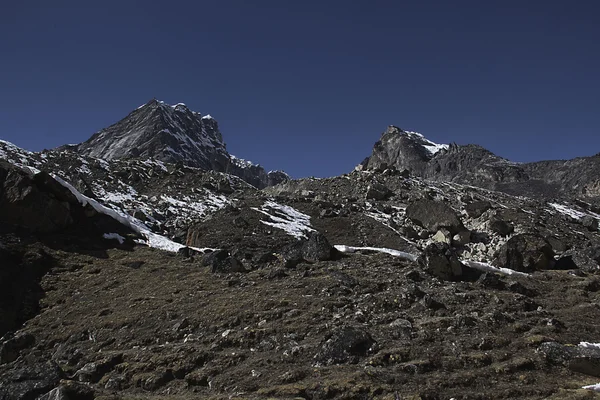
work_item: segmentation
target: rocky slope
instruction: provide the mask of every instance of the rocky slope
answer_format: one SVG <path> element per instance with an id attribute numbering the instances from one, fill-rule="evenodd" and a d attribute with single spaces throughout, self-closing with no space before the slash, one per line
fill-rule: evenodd
<path id="1" fill-rule="evenodd" d="M 4 297 L 0 297 L 4 336 L 0 341 L 0 399 L 189 399 L 194 398 L 487 399 L 594 398 L 595 392 L 580 388 L 600 380 L 599 337 L 600 249 L 599 216 L 589 204 L 537 200 L 450 182 L 428 181 L 391 168 L 382 171 L 364 170 L 334 178 L 293 180 L 261 190 L 232 175 L 153 160 L 123 159 L 107 161 L 66 151 L 35 154 L 0 141 L 0 155 L 10 163 L 0 164 L 0 254 Z"/>
<path id="2" fill-rule="evenodd" d="M 209 115 L 204 116 L 187 108 L 184 104 L 169 105 L 154 99 L 140 107 L 118 122 L 96 133 L 86 141 L 78 145 L 61 147 L 58 151 L 70 151 L 82 155 L 106 160 L 127 159 L 153 159 L 174 164 L 179 163 L 192 167 L 228 173 L 240 177 L 247 182 L 259 188 L 276 184 L 289 178 L 286 174 L 280 171 L 267 172 L 259 165 L 234 157 L 228 153 L 216 120 Z"/>
<path id="3" fill-rule="evenodd" d="M 375 145 L 371 156 L 361 163 L 360 168 L 379 170 L 394 167 L 400 170 L 406 169 L 416 176 L 439 181 L 448 181 L 473 185 L 506 192 L 511 194 L 550 199 L 555 198 L 579 199 L 590 202 L 600 207 L 600 156 L 584 157 L 571 160 L 546 161 L 531 163 L 517 163 L 508 161 L 477 145 L 440 145 L 427 140 L 420 134 L 405 131 L 391 125 Z"/>
<path id="4" fill-rule="evenodd" d="M 263 185 L 223 166 L 227 159 L 251 172 L 254 167 L 227 154 L 215 123 L 183 107 L 151 102 L 77 147 L 32 154 L 0 140 L 0 400 L 151 399 L 449 399 L 583 399 L 599 397 L 600 363 L 600 213 L 594 204 L 571 196 L 593 199 L 594 185 L 572 173 L 574 167 L 592 175 L 595 170 L 589 159 L 523 165 L 510 163 L 477 146 L 436 145 L 419 134 L 390 127 L 362 168 L 335 178 L 290 180 L 259 190 Z M 532 177 L 545 189 L 574 178 L 576 189 L 564 188 L 564 199 L 545 199 Z"/>

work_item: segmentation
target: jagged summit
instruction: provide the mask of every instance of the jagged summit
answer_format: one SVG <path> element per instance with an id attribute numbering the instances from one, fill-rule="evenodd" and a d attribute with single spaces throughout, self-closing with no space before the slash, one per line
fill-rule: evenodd
<path id="1" fill-rule="evenodd" d="M 216 120 L 209 115 L 205 115 L 192 111 L 183 103 L 171 105 L 154 98 L 133 111 L 120 121 L 98 132 L 86 141 L 76 146 L 61 149 L 73 150 L 83 155 L 109 160 L 127 158 L 154 159 L 171 163 L 180 163 L 192 167 L 229 173 L 238 176 L 259 188 L 278 183 L 288 175 L 278 173 L 271 176 L 259 165 L 234 157 L 228 153 Z"/>
<path id="2" fill-rule="evenodd" d="M 381 170 L 393 167 L 399 170 L 408 170 L 412 175 L 432 180 L 454 182 L 483 187 L 512 194 L 546 198 L 561 197 L 577 197 L 596 202 L 600 195 L 600 182 L 598 178 L 600 169 L 600 157 L 582 157 L 572 160 L 559 160 L 528 163 L 516 163 L 499 156 L 479 145 L 438 144 L 429 140 L 419 133 L 403 130 L 390 124 L 375 144 L 371 154 L 356 169 Z"/>
<path id="3" fill-rule="evenodd" d="M 450 145 L 445 144 L 438 144 L 426 138 L 421 134 L 416 132 L 406 131 L 394 125 L 390 125 L 383 133 L 379 141 L 375 143 L 372 155 L 361 163 L 362 168 L 375 169 L 394 167 L 401 170 L 406 169 L 418 174 L 422 174 L 426 168 L 428 162 L 438 154 L 447 151 Z"/>

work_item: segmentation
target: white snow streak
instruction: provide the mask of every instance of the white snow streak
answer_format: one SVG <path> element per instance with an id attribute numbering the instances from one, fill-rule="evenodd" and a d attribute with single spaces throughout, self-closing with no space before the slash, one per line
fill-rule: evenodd
<path id="1" fill-rule="evenodd" d="M 265 221 L 261 220 L 261 223 L 283 230 L 288 234 L 297 238 L 298 239 L 307 238 L 307 233 L 315 230 L 311 227 L 310 220 L 310 216 L 300 212 L 290 206 L 282 205 L 272 201 L 266 201 L 260 209 L 252 206 L 252 209 L 261 213 L 269 217 L 271 221 Z"/>
<path id="2" fill-rule="evenodd" d="M 120 243 L 118 244 L 123 244 L 125 240 L 125 238 L 117 233 L 105 233 L 103 236 L 104 239 L 111 240 L 113 239 L 118 241 Z"/>
<path id="3" fill-rule="evenodd" d="M 143 244 L 155 248 L 167 251 L 176 252 L 180 249 L 187 246 L 172 241 L 165 237 L 151 232 L 149 228 L 139 220 L 121 212 L 111 209 L 88 197 L 82 194 L 71 185 L 56 175 L 52 174 L 53 178 L 57 180 L 61 184 L 70 190 L 73 194 L 83 206 L 89 205 L 94 208 L 97 212 L 107 215 L 111 217 L 145 238 L 136 240 L 136 243 Z"/>
<path id="4" fill-rule="evenodd" d="M 335 245 L 334 247 L 339 251 L 343 253 L 352 253 L 363 250 L 366 251 L 372 251 L 379 252 L 387 254 L 407 260 L 412 261 L 417 261 L 418 256 L 408 253 L 397 250 L 387 248 L 365 247 L 357 247 L 342 245 Z"/>

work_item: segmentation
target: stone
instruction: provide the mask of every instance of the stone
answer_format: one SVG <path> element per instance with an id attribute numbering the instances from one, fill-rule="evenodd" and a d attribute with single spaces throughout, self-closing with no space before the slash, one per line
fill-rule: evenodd
<path id="1" fill-rule="evenodd" d="M 35 342 L 35 337 L 28 333 L 23 333 L 15 335 L 7 335 L 0 340 L 0 364 L 3 364 L 11 362 L 17 359 L 19 355 L 20 351 L 28 348 L 32 346 Z"/>
<path id="2" fill-rule="evenodd" d="M 320 351 L 316 354 L 314 358 L 317 364 L 324 366 L 347 363 L 356 363 L 360 358 L 369 354 L 372 350 L 376 342 L 367 331 L 362 328 L 348 326 L 341 328 L 333 332 L 329 338 L 322 345 Z"/>
<path id="3" fill-rule="evenodd" d="M 3 372 L 0 376 L 0 399 L 7 400 L 26 400 L 35 399 L 46 394 L 57 387 L 62 376 L 60 368 L 54 362 L 47 362 L 49 363 L 31 364 L 20 363 L 16 365 L 11 369 Z"/>
<path id="4" fill-rule="evenodd" d="M 425 199 L 421 199 L 414 202 L 409 205 L 406 210 L 406 217 L 418 225 L 426 229 L 432 233 L 436 232 L 442 228 L 446 228 L 452 234 L 457 234 L 465 229 L 457 214 L 453 209 L 443 202 Z"/>
<path id="5" fill-rule="evenodd" d="M 470 218 L 478 218 L 493 207 L 489 201 L 476 201 L 471 203 L 470 203 L 465 206 L 465 210 L 467 214 Z"/>
<path id="6" fill-rule="evenodd" d="M 366 195 L 366 199 L 376 200 L 380 201 L 388 199 L 394 193 L 390 189 L 383 185 L 376 183 L 372 183 L 367 189 Z"/>
<path id="7" fill-rule="evenodd" d="M 469 243 L 470 243 L 471 239 L 471 232 L 467 230 L 465 230 L 460 232 L 453 236 L 452 241 L 453 244 L 459 246 L 464 246 Z"/>
<path id="8" fill-rule="evenodd" d="M 501 236 L 507 236 L 514 232 L 514 226 L 511 224 L 503 220 L 496 218 L 494 218 L 489 221 L 488 225 L 490 230 L 495 233 Z"/>
<path id="9" fill-rule="evenodd" d="M 419 257 L 417 261 L 426 272 L 444 281 L 457 281 L 466 278 L 467 273 L 467 269 L 459 260 L 456 254 L 447 243 L 433 243 L 426 247 L 422 254 Z"/>
<path id="10" fill-rule="evenodd" d="M 436 242 L 450 244 L 452 240 L 451 237 L 450 233 L 447 229 L 442 229 L 437 232 L 432 238 L 432 240 Z"/>
<path id="11" fill-rule="evenodd" d="M 599 224 L 598 219 L 591 216 L 585 216 L 580 220 L 581 224 L 585 227 L 590 231 L 598 231 L 599 227 Z"/>
<path id="12" fill-rule="evenodd" d="M 532 272 L 538 270 L 550 269 L 554 267 L 554 253 L 551 246 L 543 237 L 533 234 L 520 234 L 513 237 L 504 244 L 498 251 L 498 257 L 494 264 L 497 266 L 507 268 L 517 271 L 524 272 Z"/>
<path id="13" fill-rule="evenodd" d="M 211 272 L 216 273 L 231 273 L 242 272 L 240 273 L 248 272 L 241 261 L 234 257 L 226 250 L 218 250 L 208 254 L 204 256 L 203 261 L 203 265 L 211 267 Z"/>

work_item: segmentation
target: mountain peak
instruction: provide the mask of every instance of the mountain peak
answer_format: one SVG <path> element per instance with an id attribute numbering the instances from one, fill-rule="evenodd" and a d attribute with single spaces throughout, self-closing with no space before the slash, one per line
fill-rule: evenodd
<path id="1" fill-rule="evenodd" d="M 230 173 L 238 176 L 257 187 L 267 186 L 271 181 L 262 167 L 249 163 L 240 163 L 228 153 L 216 120 L 209 115 L 203 116 L 199 113 L 192 111 L 183 103 L 171 105 L 157 99 L 153 98 L 116 123 L 98 132 L 86 141 L 76 146 L 75 150 L 82 155 L 109 160 L 127 158 L 153 159 L 171 163 L 180 163 L 192 167 Z"/>

